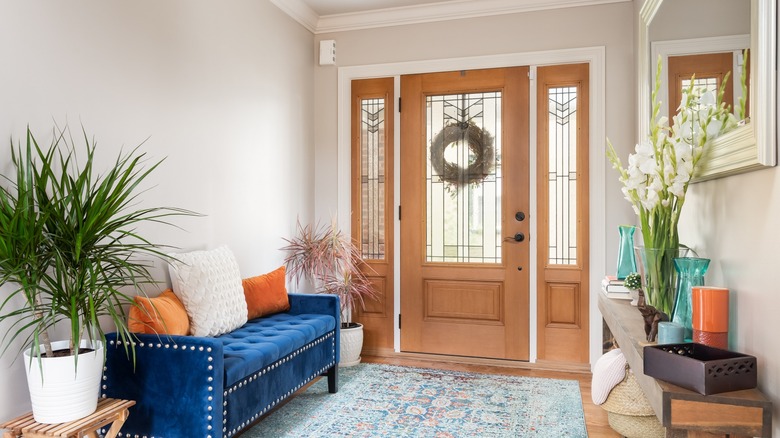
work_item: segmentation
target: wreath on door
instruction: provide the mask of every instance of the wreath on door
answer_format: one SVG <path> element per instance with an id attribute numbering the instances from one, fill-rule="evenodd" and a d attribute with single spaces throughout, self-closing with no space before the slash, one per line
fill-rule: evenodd
<path id="1" fill-rule="evenodd" d="M 443 182 L 456 187 L 479 183 L 492 173 L 495 165 L 495 152 L 492 135 L 472 122 L 449 123 L 435 136 L 431 144 L 430 157 L 433 169 Z M 466 168 L 445 159 L 444 154 L 447 147 L 460 141 L 465 141 L 468 147 L 473 154 L 474 160 Z"/>

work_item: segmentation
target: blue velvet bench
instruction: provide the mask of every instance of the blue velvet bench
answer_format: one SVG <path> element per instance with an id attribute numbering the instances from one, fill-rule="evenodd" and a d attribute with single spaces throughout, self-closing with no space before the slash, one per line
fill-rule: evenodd
<path id="1" fill-rule="evenodd" d="M 289 311 L 252 320 L 236 330 L 218 337 L 165 336 L 138 334 L 135 343 L 135 364 L 114 332 L 107 335 L 106 364 L 104 370 L 101 397 L 135 400 L 119 436 L 157 438 L 206 438 L 231 437 L 243 430 L 319 375 L 327 375 L 329 392 L 336 393 L 339 355 L 339 297 L 331 295 L 289 294 L 291 307 Z"/>

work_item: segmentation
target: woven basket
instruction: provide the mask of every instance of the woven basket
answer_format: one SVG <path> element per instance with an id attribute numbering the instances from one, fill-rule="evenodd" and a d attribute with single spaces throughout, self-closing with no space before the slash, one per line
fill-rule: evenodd
<path id="1" fill-rule="evenodd" d="M 611 428 L 623 436 L 629 438 L 663 438 L 665 435 L 665 430 L 658 420 L 654 415 L 650 416 L 634 416 L 608 412 L 608 420 Z"/>
<path id="2" fill-rule="evenodd" d="M 608 412 L 609 424 L 615 431 L 628 438 L 653 438 L 665 436 L 665 432 L 632 372 L 626 370 L 626 378 L 611 390 L 605 403 L 600 406 Z"/>

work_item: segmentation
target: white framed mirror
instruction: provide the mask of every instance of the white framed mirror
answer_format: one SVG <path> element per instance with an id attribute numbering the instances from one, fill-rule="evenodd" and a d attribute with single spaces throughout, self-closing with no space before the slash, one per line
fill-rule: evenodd
<path id="1" fill-rule="evenodd" d="M 776 65 L 777 51 L 776 0 L 729 0 L 749 8 L 750 26 L 750 55 L 749 122 L 718 138 L 711 145 L 706 162 L 694 181 L 702 181 L 769 167 L 777 165 L 776 122 L 777 109 L 776 104 Z M 652 102 L 651 97 L 656 60 L 651 58 L 651 37 L 650 27 L 663 6 L 678 4 L 679 0 L 645 0 L 640 12 L 638 34 L 638 121 L 640 141 L 644 139 L 649 131 Z M 717 13 L 717 7 L 710 10 Z"/>

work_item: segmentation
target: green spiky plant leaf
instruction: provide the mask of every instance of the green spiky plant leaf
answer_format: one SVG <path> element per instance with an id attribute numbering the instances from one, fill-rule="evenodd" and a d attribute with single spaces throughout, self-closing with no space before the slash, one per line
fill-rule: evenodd
<path id="1" fill-rule="evenodd" d="M 197 215 L 189 210 L 166 207 L 139 208 L 139 187 L 162 162 L 145 163 L 146 155 L 136 148 L 127 153 L 121 153 L 109 168 L 100 172 L 95 167 L 95 146 L 82 127 L 83 149 L 76 144 L 67 127 L 55 129 L 52 144 L 42 149 L 28 127 L 25 146 L 11 144 L 14 176 L 5 178 L 7 184 L 0 188 L 0 284 L 7 285 L 10 291 L 0 303 L 0 322 L 10 322 L 11 328 L 2 339 L 4 353 L 16 338 L 22 337 L 24 346 L 33 348 L 33 356 L 53 356 L 47 331 L 62 321 L 68 321 L 70 332 L 70 353 L 77 358 L 81 340 L 106 340 L 99 319 L 105 318 L 113 323 L 120 337 L 127 341 L 132 337 L 127 327 L 124 306 L 131 302 L 134 295 L 144 294 L 144 287 L 157 282 L 150 272 L 154 258 L 169 259 L 164 247 L 149 241 L 138 232 L 138 227 L 146 222 L 173 225 L 167 220 L 171 217 Z"/>

